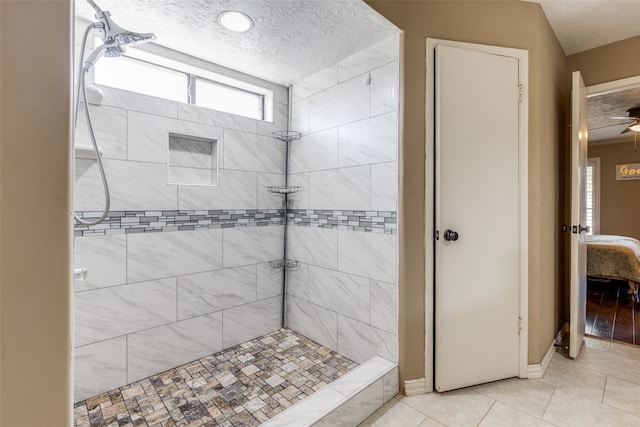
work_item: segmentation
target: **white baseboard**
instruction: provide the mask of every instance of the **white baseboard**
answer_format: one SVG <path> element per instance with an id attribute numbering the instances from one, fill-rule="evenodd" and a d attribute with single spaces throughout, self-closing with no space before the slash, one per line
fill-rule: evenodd
<path id="1" fill-rule="evenodd" d="M 542 360 L 540 364 L 532 364 L 528 365 L 527 374 L 527 378 L 532 379 L 538 379 L 543 377 L 550 363 L 555 352 L 555 339 L 551 344 L 545 355 Z"/>
<path id="2" fill-rule="evenodd" d="M 427 392 L 426 378 L 422 378 L 414 380 L 404 380 L 404 394 L 407 396 L 412 396 L 424 394 Z"/>

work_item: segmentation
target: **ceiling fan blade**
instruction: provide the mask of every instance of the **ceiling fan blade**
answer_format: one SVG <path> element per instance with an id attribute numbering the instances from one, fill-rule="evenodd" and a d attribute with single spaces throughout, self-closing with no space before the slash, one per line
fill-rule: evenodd
<path id="1" fill-rule="evenodd" d="M 609 119 L 616 120 L 621 120 L 632 121 L 635 119 L 630 117 L 616 116 L 612 116 L 614 117 L 609 117 Z"/>
<path id="2" fill-rule="evenodd" d="M 620 134 L 624 134 L 632 131 L 627 127 L 628 128 L 626 128 L 621 132 L 620 133 Z"/>

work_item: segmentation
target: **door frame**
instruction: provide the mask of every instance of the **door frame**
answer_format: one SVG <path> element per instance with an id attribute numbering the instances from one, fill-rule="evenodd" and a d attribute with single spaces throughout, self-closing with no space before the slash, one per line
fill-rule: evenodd
<path id="1" fill-rule="evenodd" d="M 519 378 L 526 378 L 528 374 L 528 223 L 528 54 L 527 50 L 437 39 L 426 38 L 426 91 L 425 124 L 425 236 L 424 244 L 425 258 L 425 384 L 427 392 L 433 391 L 434 379 L 434 317 L 435 309 L 434 305 L 435 241 L 434 231 L 435 217 L 435 159 L 434 153 L 435 141 L 435 83 L 433 78 L 435 69 L 435 46 L 444 45 L 499 55 L 513 57 L 519 60 L 519 80 L 522 86 L 519 114 L 519 224 L 520 232 L 519 301 L 519 315 L 521 324 L 520 345 Z"/>

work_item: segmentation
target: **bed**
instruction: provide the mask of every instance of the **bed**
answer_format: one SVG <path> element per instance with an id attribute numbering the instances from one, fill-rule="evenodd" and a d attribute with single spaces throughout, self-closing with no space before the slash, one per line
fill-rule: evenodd
<path id="1" fill-rule="evenodd" d="M 640 241 L 630 237 L 611 235 L 592 235 L 587 237 L 587 274 L 590 278 L 603 279 L 620 279 L 627 280 L 629 285 L 629 292 L 634 294 L 634 299 L 639 302 L 639 297 L 638 292 L 640 280 Z"/>

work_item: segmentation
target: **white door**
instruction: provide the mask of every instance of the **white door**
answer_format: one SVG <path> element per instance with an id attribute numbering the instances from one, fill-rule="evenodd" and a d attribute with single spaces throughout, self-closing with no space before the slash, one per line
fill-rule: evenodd
<path id="1" fill-rule="evenodd" d="M 569 355 L 573 358 L 578 356 L 585 333 L 586 311 L 586 175 L 588 130 L 586 109 L 587 105 L 587 92 L 580 72 L 576 71 L 572 75 L 572 116 L 571 139 L 571 206 L 570 255 L 571 259 L 570 268 L 570 319 L 569 342 Z"/>
<path id="2" fill-rule="evenodd" d="M 435 122 L 436 200 L 435 225 L 438 235 L 435 245 L 435 389 L 440 392 L 519 375 L 519 288 L 520 284 L 519 183 L 519 64 L 517 58 L 442 45 L 438 45 L 435 56 Z"/>

